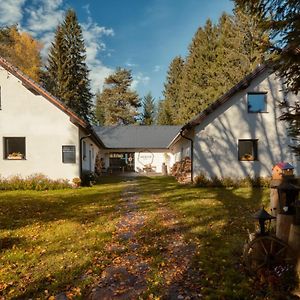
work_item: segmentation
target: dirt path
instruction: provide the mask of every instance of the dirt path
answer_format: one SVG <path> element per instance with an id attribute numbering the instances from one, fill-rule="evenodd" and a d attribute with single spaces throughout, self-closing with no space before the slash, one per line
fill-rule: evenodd
<path id="1" fill-rule="evenodd" d="M 124 214 L 117 226 L 112 243 L 106 246 L 106 251 L 112 254 L 113 262 L 102 272 L 100 282 L 91 291 L 88 297 L 89 300 L 130 299 L 200 299 L 201 295 L 198 287 L 193 285 L 195 276 L 199 276 L 198 272 L 191 268 L 192 260 L 195 249 L 192 242 L 187 242 L 184 238 L 184 234 L 182 226 L 178 221 L 176 214 L 162 202 L 160 198 L 150 194 L 151 200 L 155 205 L 155 210 L 152 215 L 148 212 L 141 209 L 138 205 L 139 199 L 137 182 L 134 181 L 129 183 L 122 195 L 123 204 L 120 209 Z M 155 219 L 156 224 L 152 228 L 150 216 Z M 154 254 L 149 256 L 149 248 L 154 249 Z M 161 257 L 161 262 L 157 264 L 157 256 Z M 159 283 L 155 282 L 159 276 Z"/>
<path id="2" fill-rule="evenodd" d="M 93 300 L 99 299 L 103 300 L 114 299 L 138 299 L 141 294 L 147 289 L 146 280 L 146 274 L 150 267 L 140 255 L 138 251 L 140 246 L 135 237 L 137 232 L 143 227 L 146 221 L 146 215 L 138 210 L 137 202 L 138 196 L 136 190 L 136 182 L 131 182 L 122 194 L 123 206 L 120 210 L 126 211 L 117 226 L 113 242 L 105 249 L 115 257 L 112 264 L 105 269 L 102 274 L 101 279 L 97 286 L 93 288 L 88 298 L 88 299 Z"/>

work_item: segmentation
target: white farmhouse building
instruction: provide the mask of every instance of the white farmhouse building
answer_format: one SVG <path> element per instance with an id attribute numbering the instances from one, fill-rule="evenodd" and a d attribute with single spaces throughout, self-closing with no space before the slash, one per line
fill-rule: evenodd
<path id="1" fill-rule="evenodd" d="M 93 171 L 96 154 L 100 149 L 104 147 L 101 141 L 87 122 L 80 118 L 76 114 L 13 66 L 0 57 L 0 176 L 7 177 L 14 175 L 26 176 L 38 173 L 46 175 L 52 179 L 65 178 L 70 180 L 81 175 L 83 171 Z"/>
<path id="2" fill-rule="evenodd" d="M 282 80 L 276 76 L 268 66 L 261 65 L 234 87 L 221 97 L 204 111 L 182 127 L 181 133 L 193 141 L 183 138 L 179 133 L 170 146 L 171 151 L 177 162 L 186 156 L 193 156 L 193 177 L 201 173 L 209 177 L 223 177 L 270 176 L 274 165 L 283 161 L 291 163 L 295 168 L 296 174 L 300 174 L 299 164 L 289 147 L 292 142 L 287 133 L 287 124 L 279 119 L 282 113 L 278 103 L 285 101 L 295 101 L 298 96 L 286 93 Z"/>
<path id="3" fill-rule="evenodd" d="M 94 127 L 95 131 L 102 140 L 105 147 L 101 152 L 105 168 L 112 172 L 117 171 L 125 172 L 128 171 L 132 171 L 142 173 L 163 173 L 162 167 L 164 163 L 165 168 L 169 171 L 175 161 L 173 156 L 168 146 L 180 130 L 181 126 L 158 126 L 154 125 L 150 126 L 143 126 L 131 125 L 121 126 Z"/>

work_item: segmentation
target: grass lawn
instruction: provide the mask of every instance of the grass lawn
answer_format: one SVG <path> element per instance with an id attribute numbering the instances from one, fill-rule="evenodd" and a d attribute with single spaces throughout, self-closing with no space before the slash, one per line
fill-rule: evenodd
<path id="1" fill-rule="evenodd" d="M 0 295 L 7 299 L 24 299 L 40 297 L 44 299 L 61 291 L 68 291 L 68 296 L 79 295 L 84 287 L 93 282 L 109 262 L 109 258 L 103 250 L 104 245 L 110 241 L 114 227 L 121 213 L 117 210 L 120 199 L 120 194 L 123 184 L 108 183 L 89 188 L 84 188 L 72 190 L 44 191 L 46 192 L 24 191 L 0 192 Z"/>
<path id="2" fill-rule="evenodd" d="M 147 277 L 147 288 L 142 299 L 159 299 L 162 295 L 166 298 L 171 295 L 171 287 L 175 285 L 183 290 L 188 289 L 195 290 L 199 298 L 208 299 L 275 299 L 287 293 L 252 279 L 245 272 L 241 263 L 241 258 L 243 246 L 248 237 L 247 230 L 254 231 L 253 213 L 269 201 L 269 190 L 245 188 L 235 189 L 213 188 L 199 188 L 177 184 L 172 178 L 165 177 L 141 178 L 137 179 L 139 195 L 136 206 L 147 214 L 147 221 L 137 234 L 136 238 L 139 245 L 139 257 L 143 257 L 150 267 Z M 116 225 L 122 214 L 120 193 L 126 186 L 126 182 L 118 181 L 112 182 L 108 181 L 93 187 L 71 190 L 40 192 L 0 192 L 0 299 L 19 299 L 38 298 L 45 299 L 64 291 L 70 299 L 80 299 L 85 290 L 99 281 L 102 272 L 114 258 L 104 247 L 110 243 Z M 176 249 L 176 238 L 183 249 Z"/>

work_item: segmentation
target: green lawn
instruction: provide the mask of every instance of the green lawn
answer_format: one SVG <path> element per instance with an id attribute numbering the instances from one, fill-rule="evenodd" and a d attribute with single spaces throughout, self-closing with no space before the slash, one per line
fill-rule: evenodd
<path id="1" fill-rule="evenodd" d="M 19 299 L 27 299 L 32 296 L 46 298 L 62 290 L 69 290 L 69 296 L 78 294 L 86 286 L 92 282 L 97 280 L 97 276 L 109 261 L 103 250 L 104 244 L 110 241 L 114 226 L 119 217 L 118 206 L 122 184 L 108 183 L 89 188 L 70 190 L 46 191 L 44 192 L 26 191 L 0 192 L 0 297 Z"/>
<path id="2" fill-rule="evenodd" d="M 261 207 L 262 203 L 268 204 L 269 190 L 245 188 L 235 189 L 213 188 L 198 188 L 187 185 L 179 185 L 171 178 L 160 177 L 146 178 L 137 178 L 139 192 L 138 207 L 147 213 L 147 220 L 136 237 L 140 246 L 139 253 L 151 267 L 147 275 L 147 289 L 143 297 L 155 299 L 168 295 L 167 290 L 175 283 L 183 289 L 193 289 L 205 299 L 275 299 L 282 296 L 282 292 L 249 277 L 243 268 L 241 258 L 243 246 L 248 236 L 247 230 L 254 231 L 253 213 Z M 0 192 L 0 295 L 8 299 L 48 298 L 62 291 L 67 291 L 69 298 L 81 298 L 84 291 L 98 281 L 104 268 L 110 264 L 113 258 L 103 247 L 111 241 L 115 225 L 121 216 L 120 205 L 120 193 L 125 188 L 127 183 L 119 180 L 112 182 L 106 182 L 93 187 L 71 190 L 40 192 Z M 182 237 L 190 247 L 177 254 L 175 248 L 170 247 L 172 240 Z M 183 254 L 188 255 L 189 265 L 184 270 L 184 259 Z"/>

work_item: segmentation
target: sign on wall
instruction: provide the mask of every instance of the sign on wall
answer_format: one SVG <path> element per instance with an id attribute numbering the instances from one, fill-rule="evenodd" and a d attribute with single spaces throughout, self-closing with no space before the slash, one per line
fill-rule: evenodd
<path id="1" fill-rule="evenodd" d="M 145 150 L 147 151 L 140 151 L 138 155 L 138 161 L 144 166 L 148 165 L 152 165 L 154 158 L 154 154 L 148 150 L 149 151 Z"/>

